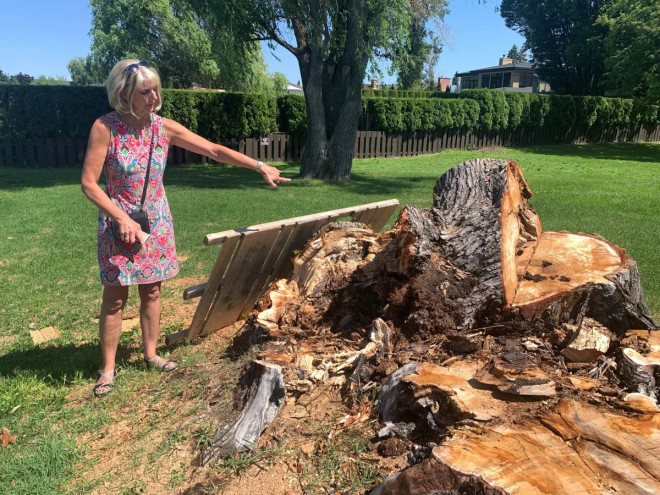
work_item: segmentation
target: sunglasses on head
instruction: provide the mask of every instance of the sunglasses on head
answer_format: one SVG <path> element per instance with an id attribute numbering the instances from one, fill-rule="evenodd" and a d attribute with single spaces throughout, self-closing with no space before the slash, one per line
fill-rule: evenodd
<path id="1" fill-rule="evenodd" d="M 141 67 L 151 68 L 150 64 L 144 61 L 139 61 L 139 62 L 131 64 L 125 67 L 124 71 L 129 73 L 130 74 L 135 74 L 139 69 Z"/>

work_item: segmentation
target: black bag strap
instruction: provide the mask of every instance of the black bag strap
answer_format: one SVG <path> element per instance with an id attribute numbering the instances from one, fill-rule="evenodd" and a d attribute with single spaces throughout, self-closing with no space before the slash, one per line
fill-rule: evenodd
<path id="1" fill-rule="evenodd" d="M 150 172 L 150 169 L 154 145 L 155 132 L 154 131 L 155 121 L 152 120 L 151 131 L 151 138 L 149 155 L 146 173 L 140 204 L 140 210 L 143 210 L 145 200 L 147 191 Z"/>

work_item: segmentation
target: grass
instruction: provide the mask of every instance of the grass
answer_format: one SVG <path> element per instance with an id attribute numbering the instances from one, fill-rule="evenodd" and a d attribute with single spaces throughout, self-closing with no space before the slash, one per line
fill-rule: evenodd
<path id="1" fill-rule="evenodd" d="M 121 447 L 121 441 L 110 438 L 129 412 L 140 416 L 130 463 L 166 471 L 164 489 L 174 490 L 186 483 L 192 473 L 180 464 L 166 462 L 185 445 L 198 446 L 212 437 L 213 421 L 208 420 L 208 403 L 229 407 L 235 371 L 241 364 L 218 355 L 219 350 L 185 346 L 175 349 L 181 366 L 181 379 L 164 381 L 160 374 L 143 372 L 139 367 L 140 335 L 136 329 L 123 334 L 120 346 L 121 386 L 102 402 L 90 398 L 99 362 L 97 322 L 101 294 L 96 259 L 96 212 L 79 190 L 79 170 L 0 170 L 0 427 L 8 428 L 16 438 L 14 444 L 0 450 L 0 485 L 2 493 L 88 493 L 102 482 L 94 469 L 103 463 L 103 455 L 84 455 L 89 442 L 107 442 L 107 448 Z M 545 229 L 597 233 L 626 249 L 638 263 L 647 303 L 656 319 L 660 318 L 660 257 L 656 246 L 660 235 L 660 207 L 655 196 L 660 189 L 660 144 L 602 144 L 449 152 L 412 158 L 357 160 L 350 182 L 330 184 L 312 180 L 296 180 L 271 191 L 254 172 L 223 166 L 192 165 L 168 169 L 165 180 L 176 227 L 178 252 L 183 261 L 179 279 L 163 285 L 165 334 L 183 329 L 190 321 L 195 308 L 179 302 L 183 288 L 201 281 L 209 272 L 218 250 L 202 246 L 204 234 L 390 198 L 430 208 L 434 183 L 438 176 L 457 163 L 473 157 L 515 158 L 534 192 L 533 202 Z M 61 338 L 36 347 L 30 339 L 30 325 L 37 329 L 57 325 Z M 341 445 L 317 461 L 320 471 L 332 472 L 347 446 Z M 123 493 L 140 493 L 145 489 L 143 479 L 123 479 Z M 251 457 L 229 460 L 226 470 L 240 469 Z M 126 313 L 137 315 L 137 293 L 132 291 Z M 365 483 L 373 477 L 366 463 L 357 475 Z M 280 165 L 285 175 L 295 178 L 297 165 Z M 174 413 L 190 424 L 169 424 Z M 172 412 L 171 401 L 186 406 L 185 411 Z M 232 379 L 216 378 L 218 370 Z"/>

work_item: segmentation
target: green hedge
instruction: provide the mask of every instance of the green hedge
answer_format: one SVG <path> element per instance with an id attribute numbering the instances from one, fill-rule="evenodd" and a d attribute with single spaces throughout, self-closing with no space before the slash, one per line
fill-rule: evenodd
<path id="1" fill-rule="evenodd" d="M 105 89 L 101 87 L 80 87 L 73 90 L 66 86 L 40 86 L 6 85 L 0 87 L 0 112 L 2 116 L 2 128 L 0 128 L 0 137 L 28 138 L 39 137 L 87 137 L 92 124 L 97 117 L 111 110 L 107 100 Z"/>
<path id="2" fill-rule="evenodd" d="M 475 100 L 463 99 L 445 99 L 429 98 L 425 99 L 415 98 L 404 99 L 400 98 L 385 99 L 381 98 L 373 98 L 365 101 L 366 110 L 369 116 L 371 129 L 383 131 L 394 134 L 417 132 L 432 132 L 453 129 L 468 129 L 473 127 L 477 124 L 480 114 L 479 104 Z"/>
<path id="3" fill-rule="evenodd" d="M 379 98 L 454 98 L 458 96 L 453 93 L 448 93 L 443 91 L 431 90 L 413 90 L 391 89 L 380 89 L 376 90 L 372 89 L 362 89 L 362 99 Z"/>
<path id="4" fill-rule="evenodd" d="M 0 87 L 0 113 L 2 124 L 0 137 L 27 138 L 60 137 L 87 137 L 92 124 L 97 117 L 112 110 L 108 103 L 104 87 L 42 86 L 5 85 Z M 209 138 L 228 137 L 247 137 L 263 135 L 278 129 L 276 100 L 262 95 L 205 91 L 170 90 L 164 88 L 161 115 L 174 119 L 193 131 Z"/>
<path id="5" fill-rule="evenodd" d="M 634 129 L 643 126 L 653 130 L 660 122 L 658 106 L 646 106 L 638 101 L 627 99 L 584 96 L 565 96 L 519 93 L 474 89 L 451 95 L 443 92 L 392 90 L 363 90 L 364 129 L 400 134 L 419 132 L 437 132 L 453 129 L 485 131 L 500 131 L 545 127 L 581 131 L 615 128 Z M 306 110 L 304 97 L 300 95 L 287 95 L 276 98 L 255 94 L 178 90 L 164 90 L 162 115 L 178 121 L 198 134 L 213 139 L 224 137 L 254 137 L 277 131 L 303 137 L 306 133 Z M 103 87 L 45 86 L 0 85 L 0 137 L 29 138 L 52 137 L 86 137 L 95 118 L 111 110 Z"/>
<path id="6" fill-rule="evenodd" d="M 307 128 L 306 115 L 306 107 L 303 95 L 286 95 L 278 98 L 278 127 L 280 131 L 292 135 L 302 137 L 306 136 Z"/>

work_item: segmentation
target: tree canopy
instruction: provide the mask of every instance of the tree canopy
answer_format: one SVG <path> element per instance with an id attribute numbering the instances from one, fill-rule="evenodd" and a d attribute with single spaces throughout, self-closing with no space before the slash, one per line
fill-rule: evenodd
<path id="1" fill-rule="evenodd" d="M 506 57 L 511 59 L 515 63 L 528 62 L 528 53 L 527 55 L 528 49 L 526 43 L 519 49 L 515 43 L 507 53 Z"/>
<path id="2" fill-rule="evenodd" d="M 604 7 L 599 22 L 609 29 L 605 46 L 609 55 L 606 60 L 607 72 L 606 78 L 609 88 L 618 95 L 627 96 L 638 96 L 648 98 L 652 103 L 660 104 L 660 3 L 656 0 L 613 0 Z"/>
<path id="3" fill-rule="evenodd" d="M 31 84 L 35 79 L 33 76 L 20 72 L 14 75 L 9 75 L 0 70 L 0 82 L 12 84 L 17 84 L 24 85 Z"/>
<path id="4" fill-rule="evenodd" d="M 545 2 L 534 0 L 502 0 L 500 12 L 508 27 L 514 29 L 524 36 L 534 56 L 535 67 L 540 77 L 550 83 L 554 91 L 577 95 L 586 94 L 602 94 L 604 90 L 605 56 L 603 46 L 607 30 L 604 25 L 597 23 L 601 6 L 609 0 L 556 0 Z"/>
<path id="5" fill-rule="evenodd" d="M 424 84 L 425 68 L 428 76 L 434 73 L 433 68 L 441 51 L 440 43 L 427 30 L 425 20 L 421 14 L 414 14 L 411 20 L 409 31 L 395 48 L 395 53 L 390 57 L 392 62 L 391 68 L 397 75 L 399 86 L 403 89 L 420 89 Z M 429 83 L 433 83 L 434 76 L 431 76 Z"/>
<path id="6" fill-rule="evenodd" d="M 298 61 L 305 95 L 308 124 L 307 138 L 300 175 L 335 180 L 350 178 L 353 145 L 357 129 L 357 122 L 361 109 L 361 90 L 369 60 L 377 64 L 378 57 L 388 57 L 397 52 L 396 48 L 410 41 L 413 20 L 442 19 L 446 10 L 447 0 L 251 0 L 187 0 L 194 8 L 207 14 L 203 17 L 218 30 L 222 30 L 247 43 L 260 40 L 279 45 L 294 55 Z"/>
<path id="7" fill-rule="evenodd" d="M 230 90 L 255 91 L 265 88 L 273 91 L 273 85 L 267 74 L 260 45 L 256 43 L 248 44 L 236 42 L 228 32 L 211 29 L 190 3 L 182 0 L 90 0 L 92 11 L 92 54 L 84 58 L 77 58 L 70 61 L 68 67 L 74 84 L 91 84 L 104 82 L 111 67 L 118 61 L 125 58 L 134 58 L 146 60 L 155 65 L 159 71 L 164 87 L 186 88 L 195 83 L 212 88 L 220 87 Z"/>

